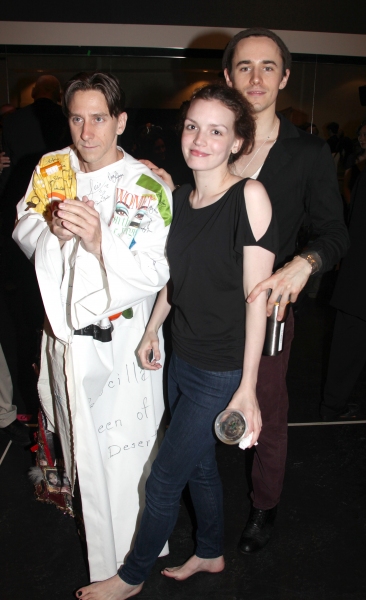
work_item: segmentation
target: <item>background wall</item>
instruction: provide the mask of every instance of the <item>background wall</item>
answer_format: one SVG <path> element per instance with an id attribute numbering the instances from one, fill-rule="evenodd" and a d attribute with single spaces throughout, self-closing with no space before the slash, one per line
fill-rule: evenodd
<path id="1" fill-rule="evenodd" d="M 278 106 L 296 123 L 313 120 L 323 136 L 325 123 L 336 120 L 347 135 L 353 138 L 356 127 L 366 116 L 366 108 L 360 105 L 358 87 L 366 84 L 366 2 L 349 1 L 346 6 L 338 0 L 305 0 L 301 2 L 285 0 L 263 0 L 255 6 L 245 0 L 226 0 L 225 5 L 219 0 L 199 0 L 177 4 L 167 0 L 141 0 L 137 3 L 120 3 L 104 0 L 102 5 L 96 0 L 74 2 L 64 0 L 61 11 L 55 3 L 27 5 L 20 12 L 15 4 L 6 3 L 1 9 L 0 35 L 0 104 L 10 101 L 19 108 L 31 102 L 31 89 L 38 76 L 44 73 L 54 74 L 63 82 L 80 70 L 107 70 L 117 74 L 126 93 L 127 106 L 135 109 L 160 110 L 177 109 L 197 86 L 216 78 L 220 72 L 222 51 L 230 38 L 240 29 L 260 24 L 274 29 L 284 39 L 295 59 L 287 88 L 279 95 Z"/>
<path id="2" fill-rule="evenodd" d="M 7 87 L 9 91 L 9 99 L 16 107 L 22 107 L 32 102 L 31 90 L 38 76 L 47 73 L 55 75 L 63 83 L 80 70 L 110 70 L 119 78 L 121 85 L 126 93 L 126 105 L 135 109 L 178 109 L 182 102 L 187 99 L 196 87 L 218 77 L 221 70 L 221 58 L 189 58 L 92 56 L 68 55 L 27 55 L 19 53 L 0 57 L 0 104 L 7 102 Z M 305 121 L 311 121 L 312 116 L 320 131 L 320 135 L 324 135 L 323 125 L 331 121 L 337 121 L 348 136 L 353 138 L 358 125 L 366 116 L 366 107 L 362 107 L 359 100 L 358 87 L 366 84 L 366 66 L 354 64 L 330 64 L 296 61 L 293 66 L 288 85 L 279 95 L 277 106 L 279 110 L 292 109 L 292 120 L 298 124 Z"/>
<path id="3" fill-rule="evenodd" d="M 176 2 L 170 0 L 141 0 L 137 2 L 108 0 L 78 0 L 64 0 L 61 2 L 34 2 L 22 3 L 21 11 L 17 2 L 2 2 L 1 19 L 9 21 L 33 21 L 54 22 L 71 21 L 77 23 L 116 23 L 178 25 L 194 25 L 204 27 L 234 27 L 245 28 L 259 25 L 273 29 L 325 32 L 365 33 L 366 13 L 366 3 L 361 0 L 350 0 L 346 3 L 340 0 L 261 0 L 257 3 L 252 0 L 187 0 Z"/>

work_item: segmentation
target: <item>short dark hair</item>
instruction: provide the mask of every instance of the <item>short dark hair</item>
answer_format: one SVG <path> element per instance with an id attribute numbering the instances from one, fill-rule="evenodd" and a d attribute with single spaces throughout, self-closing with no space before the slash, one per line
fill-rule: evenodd
<path id="1" fill-rule="evenodd" d="M 71 101 L 74 95 L 77 91 L 87 91 L 96 90 L 101 92 L 105 97 L 109 112 L 112 117 L 118 117 L 124 111 L 125 95 L 122 89 L 120 88 L 118 79 L 110 73 L 98 72 L 91 73 L 81 72 L 72 77 L 65 85 L 62 101 L 63 112 L 67 118 L 70 116 L 69 107 Z"/>
<path id="2" fill-rule="evenodd" d="M 209 101 L 212 100 L 217 100 L 234 113 L 234 132 L 237 137 L 244 140 L 238 152 L 229 156 L 229 164 L 234 162 L 240 158 L 243 154 L 250 154 L 254 144 L 256 127 L 254 117 L 254 113 L 252 105 L 243 97 L 239 91 L 226 85 L 221 81 L 208 84 L 194 91 L 190 100 L 184 103 L 181 111 L 178 129 L 181 134 L 189 108 L 193 102 L 200 99 Z"/>
<path id="3" fill-rule="evenodd" d="M 332 123 L 327 124 L 326 128 L 329 132 L 333 134 L 337 134 L 339 129 L 339 124 L 335 122 L 330 122 Z"/>
<path id="4" fill-rule="evenodd" d="M 226 46 L 222 61 L 223 70 L 227 69 L 229 76 L 232 72 L 232 62 L 236 46 L 241 40 L 250 37 L 266 37 L 274 41 L 278 47 L 282 58 L 283 66 L 283 76 L 286 76 L 286 70 L 291 68 L 292 59 L 289 49 L 280 37 L 272 31 L 268 29 L 260 27 L 254 27 L 242 31 L 235 35 Z"/>
<path id="5" fill-rule="evenodd" d="M 358 137 L 360 133 L 362 129 L 362 128 L 366 126 L 366 120 L 364 120 L 359 126 L 357 129 L 357 135 Z"/>

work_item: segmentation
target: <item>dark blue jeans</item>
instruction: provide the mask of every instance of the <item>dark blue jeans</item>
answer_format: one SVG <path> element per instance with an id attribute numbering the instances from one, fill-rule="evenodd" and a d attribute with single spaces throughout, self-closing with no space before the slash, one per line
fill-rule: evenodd
<path id="1" fill-rule="evenodd" d="M 221 480 L 218 473 L 215 454 L 216 439 L 213 432 L 214 417 L 226 407 L 240 383 L 242 371 L 211 372 L 196 368 L 179 358 L 173 353 L 169 369 L 168 390 L 172 419 L 146 484 L 146 505 L 133 551 L 129 555 L 125 564 L 121 566 L 118 573 L 125 582 L 135 585 L 145 581 L 155 561 L 173 530 L 178 516 L 181 493 L 188 481 L 197 520 L 196 555 L 202 558 L 215 558 L 223 555 L 223 508 Z"/>

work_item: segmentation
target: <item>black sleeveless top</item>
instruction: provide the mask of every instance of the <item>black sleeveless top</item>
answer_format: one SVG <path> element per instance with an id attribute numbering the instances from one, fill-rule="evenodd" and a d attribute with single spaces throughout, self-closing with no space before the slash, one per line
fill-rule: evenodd
<path id="1" fill-rule="evenodd" d="M 198 209 L 192 209 L 188 198 L 192 190 L 191 185 L 184 185 L 174 193 L 174 216 L 167 243 L 167 253 L 171 273 L 173 314 L 172 325 L 173 349 L 180 358 L 201 369 L 213 371 L 227 371 L 241 369 L 243 364 L 245 328 L 245 302 L 243 288 L 243 246 L 260 246 L 274 253 L 278 249 L 277 228 L 273 215 L 270 225 L 262 238 L 256 242 L 250 227 L 243 192 L 247 178 L 236 183 L 214 204 Z"/>

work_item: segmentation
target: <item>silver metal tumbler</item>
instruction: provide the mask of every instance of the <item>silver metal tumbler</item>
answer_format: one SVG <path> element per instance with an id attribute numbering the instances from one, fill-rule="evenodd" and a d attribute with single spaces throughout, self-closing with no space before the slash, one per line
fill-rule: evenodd
<path id="1" fill-rule="evenodd" d="M 285 310 L 282 320 L 278 322 L 277 318 L 279 309 L 279 302 L 275 302 L 272 315 L 267 318 L 266 332 L 263 350 L 262 354 L 266 356 L 275 356 L 282 352 L 283 348 L 283 342 L 285 323 L 289 311 L 290 303 L 289 301 L 286 305 Z"/>

